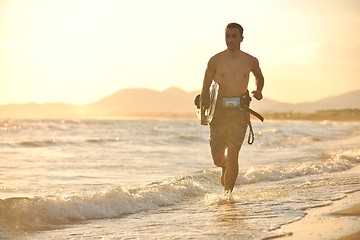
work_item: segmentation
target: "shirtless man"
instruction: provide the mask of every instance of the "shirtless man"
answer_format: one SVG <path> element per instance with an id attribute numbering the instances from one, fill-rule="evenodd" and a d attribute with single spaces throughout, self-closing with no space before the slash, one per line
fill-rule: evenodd
<path id="1" fill-rule="evenodd" d="M 249 113 L 238 107 L 226 107 L 223 102 L 227 98 L 241 97 L 248 96 L 248 87 L 250 72 L 255 76 L 256 82 L 256 90 L 252 92 L 253 97 L 260 101 L 263 98 L 262 91 L 264 84 L 264 78 L 260 69 L 258 60 L 254 57 L 240 50 L 240 45 L 243 40 L 243 28 L 238 23 L 229 23 L 225 30 L 225 37 L 227 49 L 211 57 L 208 63 L 204 78 L 200 101 L 201 103 L 201 108 L 208 108 L 210 104 L 209 88 L 213 80 L 219 84 L 219 90 L 217 104 L 213 119 L 210 124 L 210 142 L 212 157 L 215 165 L 222 168 L 221 182 L 226 192 L 232 192 L 235 185 L 238 173 L 238 156 L 246 133 L 247 125 L 249 121 Z M 207 125 L 203 121 L 202 125 Z"/>

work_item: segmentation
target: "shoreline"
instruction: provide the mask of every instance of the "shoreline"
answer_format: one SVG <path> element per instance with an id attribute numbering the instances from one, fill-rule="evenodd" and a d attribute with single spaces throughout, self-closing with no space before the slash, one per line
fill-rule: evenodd
<path id="1" fill-rule="evenodd" d="M 360 239 L 360 188 L 357 191 L 346 193 L 346 197 L 340 200 L 334 201 L 333 204 L 326 206 L 317 208 L 313 208 L 306 210 L 307 214 L 305 217 L 298 221 L 282 226 L 278 231 L 279 234 L 284 234 L 283 240 L 301 240 L 305 239 L 324 240 L 351 240 Z M 347 172 L 353 172 L 360 173 L 360 168 L 359 166 Z"/>
<path id="2" fill-rule="evenodd" d="M 307 214 L 304 218 L 300 220 L 281 227 L 280 233 L 288 233 L 288 235 L 282 239 L 289 240 L 301 240 L 305 239 L 328 240 L 332 239 L 343 240 L 347 240 L 360 239 L 360 191 L 349 193 L 345 198 L 335 202 L 331 205 L 307 210 Z"/>

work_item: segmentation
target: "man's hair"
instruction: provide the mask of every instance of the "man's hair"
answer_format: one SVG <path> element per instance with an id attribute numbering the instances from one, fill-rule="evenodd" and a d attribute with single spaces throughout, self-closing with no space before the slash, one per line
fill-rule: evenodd
<path id="1" fill-rule="evenodd" d="M 234 28 L 239 29 L 241 37 L 243 35 L 243 31 L 244 31 L 242 26 L 240 24 L 236 23 L 229 23 L 226 27 L 226 29 L 230 28 Z"/>

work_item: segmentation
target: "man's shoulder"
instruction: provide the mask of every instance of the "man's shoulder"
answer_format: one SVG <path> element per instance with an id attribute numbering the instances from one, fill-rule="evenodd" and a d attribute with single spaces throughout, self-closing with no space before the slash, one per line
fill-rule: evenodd
<path id="1" fill-rule="evenodd" d="M 224 57 L 225 59 L 226 57 L 225 51 L 221 51 L 223 52 L 220 52 L 214 55 L 210 58 L 209 63 L 216 64 L 222 61 L 223 61 Z"/>
<path id="2" fill-rule="evenodd" d="M 240 51 L 244 54 L 242 55 L 249 59 L 254 60 L 257 58 L 253 56 L 246 52 L 242 51 Z"/>
<path id="3" fill-rule="evenodd" d="M 225 52 L 227 51 L 222 51 L 216 54 L 212 57 L 210 58 L 213 59 L 218 59 L 225 55 Z"/>
<path id="4" fill-rule="evenodd" d="M 243 52 L 243 55 L 248 63 L 249 63 L 253 66 L 255 66 L 259 64 L 258 59 L 255 57 L 245 52 Z"/>

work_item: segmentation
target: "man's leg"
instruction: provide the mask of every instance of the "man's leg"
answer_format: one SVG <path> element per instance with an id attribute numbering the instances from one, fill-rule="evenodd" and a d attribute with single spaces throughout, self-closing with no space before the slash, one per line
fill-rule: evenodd
<path id="1" fill-rule="evenodd" d="M 225 147 L 219 151 L 215 154 L 212 155 L 214 163 L 217 167 L 221 167 L 222 169 L 221 179 L 220 180 L 222 185 L 224 186 L 225 170 L 226 172 L 227 162 L 227 156 L 225 154 L 226 147 Z"/>
<path id="2" fill-rule="evenodd" d="M 232 145 L 231 144 L 228 148 L 228 152 L 227 156 L 226 167 L 224 175 L 224 184 L 225 191 L 230 191 L 231 193 L 235 185 L 238 174 L 239 168 L 238 163 L 238 159 L 240 148 L 240 147 Z"/>

